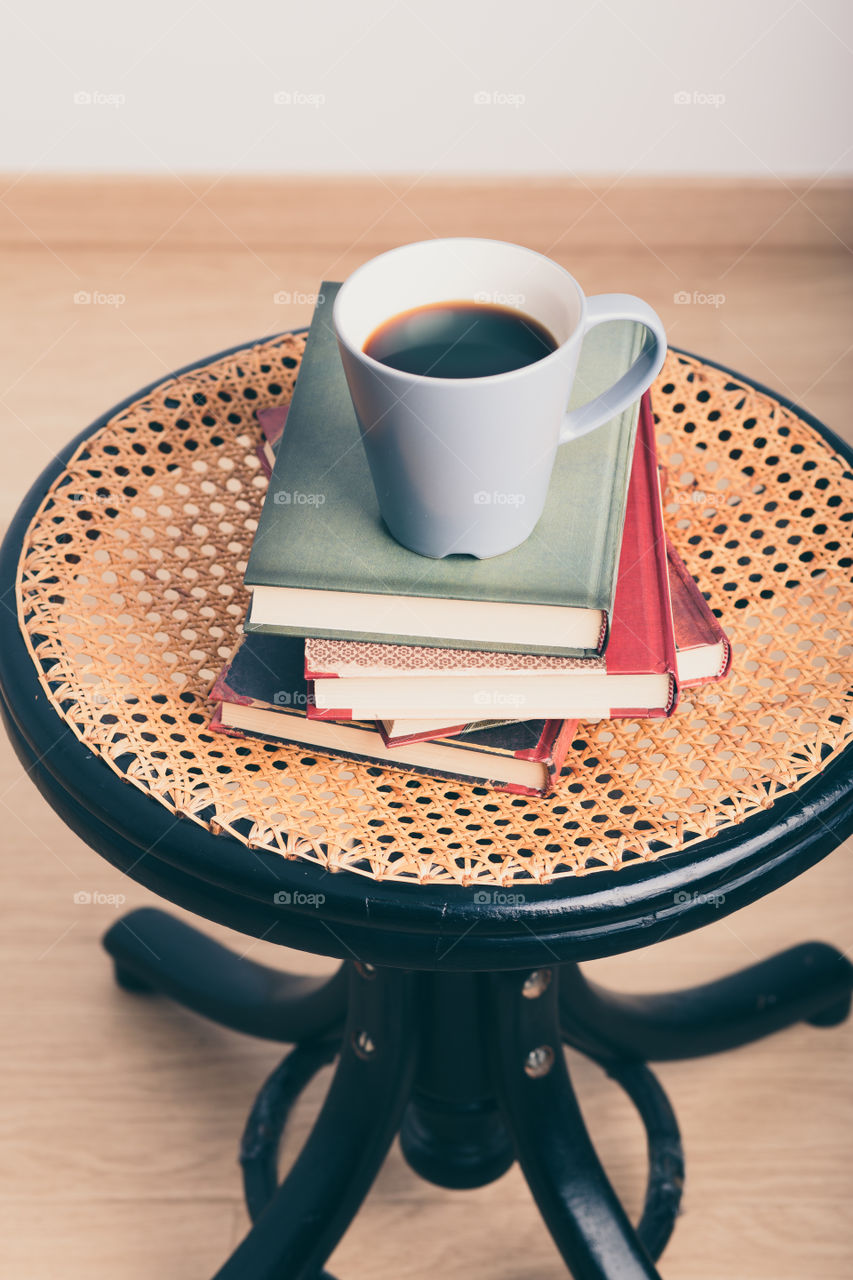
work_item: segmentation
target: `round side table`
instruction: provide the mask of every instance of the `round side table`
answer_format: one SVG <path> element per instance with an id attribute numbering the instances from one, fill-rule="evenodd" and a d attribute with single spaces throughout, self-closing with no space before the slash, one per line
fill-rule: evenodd
<path id="1" fill-rule="evenodd" d="M 134 993 L 159 992 L 230 1028 L 295 1046 L 260 1090 L 240 1146 L 251 1231 L 217 1273 L 219 1280 L 313 1280 L 358 1210 L 396 1134 L 410 1166 L 437 1185 L 462 1189 L 493 1181 L 517 1159 L 570 1273 L 581 1280 L 654 1278 L 681 1200 L 683 1160 L 676 1119 L 648 1063 L 720 1052 L 803 1020 L 827 1028 L 849 1014 L 853 967 L 829 944 L 807 942 L 716 983 L 667 995 L 620 997 L 588 981 L 578 962 L 647 945 L 737 911 L 816 863 L 853 831 L 850 621 L 853 553 L 850 448 L 803 411 L 741 376 L 683 352 L 672 352 L 652 394 L 667 485 L 667 531 L 735 644 L 729 681 L 686 691 L 672 720 L 582 725 L 555 795 L 541 801 L 210 732 L 209 687 L 237 637 L 246 605 L 241 576 L 264 491 L 254 411 L 289 398 L 305 342 L 301 333 L 274 336 L 204 360 L 134 395 L 86 429 L 41 476 L 17 512 L 0 552 L 0 709 L 21 763 L 65 822 L 107 860 L 165 899 L 246 934 L 343 960 L 332 980 L 300 978 L 243 960 L 162 911 L 145 908 L 122 917 L 103 939 L 121 986 Z M 598 1061 L 636 1104 L 648 1132 L 649 1172 L 644 1212 L 635 1228 L 612 1191 L 586 1131 L 560 1046 L 563 1041 Z M 314 1072 L 337 1059 L 331 1088 L 300 1156 L 279 1185 L 276 1153 L 288 1110 Z"/>

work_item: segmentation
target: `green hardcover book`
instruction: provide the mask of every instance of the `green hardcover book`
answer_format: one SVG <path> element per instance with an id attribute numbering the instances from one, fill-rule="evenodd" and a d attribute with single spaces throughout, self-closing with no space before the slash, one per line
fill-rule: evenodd
<path id="1" fill-rule="evenodd" d="M 332 326 L 332 306 L 339 284 L 323 283 L 245 576 L 253 596 L 246 629 L 287 634 L 585 656 L 603 651 L 613 602 L 639 403 L 589 435 L 559 449 L 545 510 L 530 538 L 518 548 L 489 560 L 459 555 L 437 560 L 418 556 L 395 541 L 382 522 Z M 634 362 L 644 338 L 644 328 L 629 321 L 595 327 L 585 339 L 575 383 L 574 403 L 583 403 L 612 383 Z"/>

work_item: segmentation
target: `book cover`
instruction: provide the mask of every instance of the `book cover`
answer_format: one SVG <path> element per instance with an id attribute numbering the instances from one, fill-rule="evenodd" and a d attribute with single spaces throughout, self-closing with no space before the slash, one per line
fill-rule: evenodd
<path id="1" fill-rule="evenodd" d="M 618 620 L 618 629 L 614 627 L 607 656 L 607 675 L 621 676 L 640 672 L 667 676 L 669 695 L 662 705 L 646 707 L 626 704 L 611 706 L 611 717 L 671 716 L 678 699 L 677 662 L 661 490 L 659 481 L 654 419 L 649 392 L 642 397 L 637 443 L 631 469 L 630 491 L 621 552 L 614 615 Z"/>
<path id="2" fill-rule="evenodd" d="M 637 417 L 637 405 L 583 438 L 559 449 L 546 507 L 533 535 L 519 548 L 488 560 L 459 555 L 432 561 L 399 545 L 383 526 L 331 323 L 331 312 L 338 285 L 326 281 L 313 318 L 288 417 L 244 579 L 254 593 L 247 629 L 265 628 L 283 633 L 414 641 L 429 645 L 551 652 L 551 632 L 562 642 L 552 651 L 588 655 L 601 650 L 612 605 Z M 597 327 L 584 340 L 572 403 L 583 403 L 631 366 L 645 335 L 641 326 L 625 323 Z"/>
<path id="3" fill-rule="evenodd" d="M 267 478 L 271 477 L 278 445 L 286 422 L 289 405 L 271 406 L 257 411 L 256 416 L 262 431 L 262 440 L 256 447 L 256 453 Z"/>
<path id="4" fill-rule="evenodd" d="M 683 561 L 668 541 L 667 552 L 671 589 L 679 684 L 684 688 L 722 679 L 728 673 L 731 663 L 731 644 Z"/>
<path id="5" fill-rule="evenodd" d="M 345 724 L 310 720 L 305 713 L 307 696 L 303 674 L 303 647 L 300 639 L 252 633 L 244 636 L 212 687 L 210 697 L 217 703 L 210 727 L 220 731 L 301 745 L 338 755 L 474 782 L 523 795 L 542 795 L 551 790 L 563 764 L 575 730 L 575 723 L 560 721 L 516 722 L 478 728 L 464 735 L 387 747 L 374 724 L 359 722 Z"/>
<path id="6" fill-rule="evenodd" d="M 261 428 L 263 436 L 273 449 L 277 450 L 278 445 L 286 423 L 289 410 L 289 403 L 269 407 L 256 411 L 256 417 Z"/>
<path id="7" fill-rule="evenodd" d="M 494 673 L 503 677 L 543 671 L 607 671 L 605 657 L 596 655 L 590 658 L 468 649 L 456 649 L 310 637 L 305 638 L 305 678 L 314 681 L 365 677 L 394 678 L 407 675 L 427 677 L 438 677 L 467 672 L 475 674 Z"/>
<path id="8" fill-rule="evenodd" d="M 470 733 L 477 730 L 513 722 L 508 720 L 484 720 L 461 724 L 449 724 L 432 720 L 404 720 L 391 718 L 375 722 L 386 747 L 421 741 L 428 741 L 435 738 Z"/>
<path id="9" fill-rule="evenodd" d="M 582 659 L 358 643 L 308 638 L 305 644 L 306 670 L 311 696 L 308 714 L 315 718 L 344 719 L 361 717 L 453 723 L 483 715 L 530 717 L 549 713 L 577 719 L 664 716 L 671 714 L 677 702 L 677 663 L 652 411 L 647 395 L 643 400 L 632 467 L 610 642 L 605 658 Z M 403 724 L 394 735 L 406 732 Z"/>
<path id="10" fill-rule="evenodd" d="M 675 639 L 678 686 L 683 689 L 723 679 L 731 668 L 731 644 L 678 553 L 667 538 L 667 557 Z M 335 672 L 325 674 L 328 679 L 366 672 L 372 660 L 367 650 L 381 650 L 385 671 L 393 674 L 402 670 L 422 671 L 421 662 L 431 663 L 440 658 L 439 672 L 451 665 L 455 653 L 474 664 L 479 659 L 511 661 L 510 655 L 479 654 L 474 651 L 430 650 L 414 648 L 409 656 L 405 655 L 406 646 L 371 645 L 356 642 L 306 641 L 306 668 L 309 664 L 308 649 L 313 644 L 314 658 L 321 654 L 326 665 L 335 666 Z M 463 732 L 471 726 L 450 726 L 444 721 L 397 718 L 380 721 L 380 730 L 387 743 L 411 740 L 424 741 L 453 732 Z M 562 670 L 603 669 L 606 664 L 600 659 L 578 660 L 545 658 L 533 655 L 521 669 L 527 671 L 539 664 L 545 669 L 560 664 Z M 336 649 L 340 650 L 340 662 L 336 661 Z M 428 667 L 422 673 L 429 675 L 432 668 Z M 358 648 L 357 657 L 350 653 Z"/>

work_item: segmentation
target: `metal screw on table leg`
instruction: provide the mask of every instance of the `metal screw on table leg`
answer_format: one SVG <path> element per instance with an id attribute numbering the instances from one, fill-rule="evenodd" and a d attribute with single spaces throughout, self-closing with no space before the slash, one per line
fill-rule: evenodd
<path id="1" fill-rule="evenodd" d="M 553 972 L 550 968 L 533 970 L 525 979 L 522 986 L 522 995 L 529 999 L 535 999 L 542 995 L 551 983 Z"/>
<path id="2" fill-rule="evenodd" d="M 352 1043 L 353 1049 L 357 1056 L 364 1060 L 370 1059 L 376 1053 L 376 1046 L 367 1031 L 362 1029 L 352 1034 Z"/>
<path id="3" fill-rule="evenodd" d="M 539 1078 L 548 1074 L 554 1063 L 555 1056 L 553 1048 L 549 1045 L 543 1045 L 535 1048 L 529 1052 L 525 1060 L 524 1067 L 526 1074 L 532 1078 Z"/>

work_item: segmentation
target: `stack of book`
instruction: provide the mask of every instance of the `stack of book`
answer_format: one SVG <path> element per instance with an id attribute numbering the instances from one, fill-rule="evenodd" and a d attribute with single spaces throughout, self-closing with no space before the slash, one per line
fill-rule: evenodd
<path id="1" fill-rule="evenodd" d="M 579 720 L 671 716 L 681 688 L 721 678 L 728 669 L 731 647 L 692 578 L 665 536 L 653 417 L 648 395 L 602 428 L 559 450 L 545 511 L 532 535 L 520 548 L 486 561 L 463 556 L 427 560 L 396 543 L 382 523 L 330 319 L 337 284 L 323 283 L 291 403 L 259 413 L 263 437 L 257 453 L 271 480 L 244 579 L 252 594 L 244 636 L 212 689 L 214 728 L 480 783 L 524 794 L 546 794 L 563 766 Z M 579 399 L 586 400 L 632 365 L 643 333 L 639 326 L 615 324 L 594 329 L 586 338 L 576 381 Z"/>

